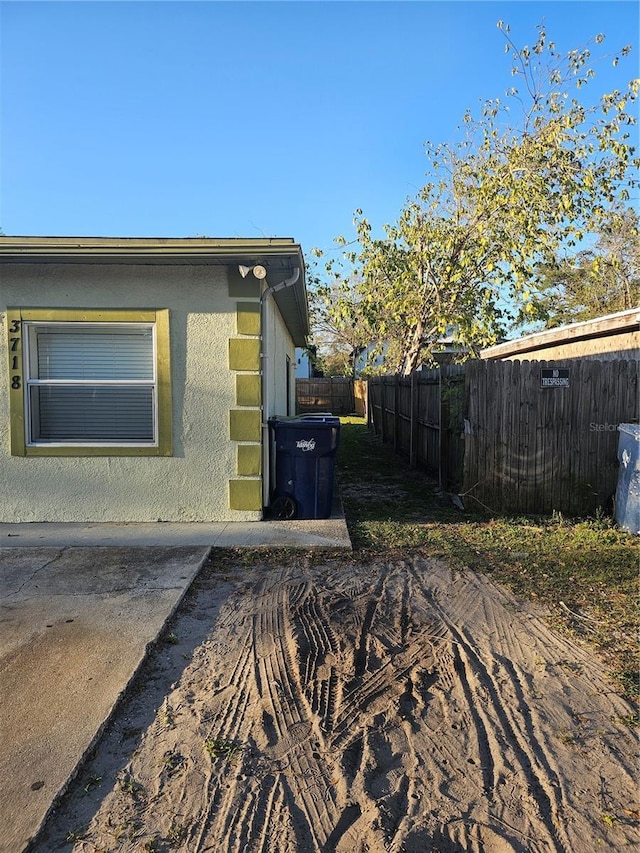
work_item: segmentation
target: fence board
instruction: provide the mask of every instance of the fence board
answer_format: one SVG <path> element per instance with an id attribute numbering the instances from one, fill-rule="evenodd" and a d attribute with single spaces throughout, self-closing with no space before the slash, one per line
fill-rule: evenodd
<path id="1" fill-rule="evenodd" d="M 471 433 L 472 424 L 478 424 L 479 420 L 477 409 L 479 398 L 478 394 L 470 395 L 469 390 L 477 379 L 477 361 L 468 361 L 465 367 L 465 408 L 463 478 L 463 483 L 470 484 L 472 473 L 477 473 L 478 463 L 477 454 L 478 442 L 473 440 Z"/>
<path id="2" fill-rule="evenodd" d="M 439 370 L 421 371 L 409 377 L 377 377 L 369 380 L 369 402 L 374 429 L 384 442 L 392 445 L 397 452 L 409 456 L 410 464 L 422 466 L 434 474 L 444 470 L 446 482 L 462 483 L 463 442 L 464 378 L 463 367 L 446 373 L 446 381 L 450 383 L 455 404 L 442 406 Z M 441 428 L 441 412 L 444 408 L 447 418 L 444 429 Z M 446 435 L 441 448 L 441 434 Z"/>
<path id="3" fill-rule="evenodd" d="M 347 377 L 334 377 L 330 378 L 296 379 L 296 413 L 319 412 L 330 412 L 336 415 L 346 415 L 353 414 L 356 410 L 356 402 L 354 390 L 354 381 Z"/>
<path id="4" fill-rule="evenodd" d="M 521 393 L 519 362 L 511 360 L 509 373 L 505 377 L 505 383 L 508 394 L 503 394 L 503 423 L 507 433 L 502 439 L 503 447 L 503 478 L 504 500 L 507 505 L 513 504 L 519 485 L 519 414 Z"/>
<path id="5" fill-rule="evenodd" d="M 521 373 L 522 389 L 520 393 L 524 403 L 526 415 L 521 426 L 525 439 L 519 463 L 520 474 L 518 491 L 523 495 L 518 501 L 518 505 L 523 507 L 523 512 L 535 512 L 536 503 L 537 471 L 537 459 L 538 435 L 536 409 L 532 396 L 527 394 L 523 389 L 531 387 L 537 375 L 536 363 L 528 360 L 521 363 Z"/>
<path id="6" fill-rule="evenodd" d="M 418 417 L 419 413 L 418 376 L 416 372 L 411 373 L 410 396 L 410 454 L 409 452 L 410 465 L 413 469 L 417 466 L 418 458 Z"/>
<path id="7" fill-rule="evenodd" d="M 368 416 L 368 383 L 364 380 L 355 380 L 353 384 L 354 402 L 354 410 L 357 415 L 367 418 Z"/>

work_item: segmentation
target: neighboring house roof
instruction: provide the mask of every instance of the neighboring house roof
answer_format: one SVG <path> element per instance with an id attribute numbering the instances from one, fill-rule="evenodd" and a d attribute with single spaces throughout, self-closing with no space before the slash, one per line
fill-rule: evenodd
<path id="1" fill-rule="evenodd" d="M 600 339 L 606 337 L 640 330 L 640 306 L 629 310 L 538 332 L 482 350 L 480 356 L 484 359 L 501 359 L 554 347 L 561 344 Z"/>
<path id="2" fill-rule="evenodd" d="M 248 266 L 263 265 L 267 270 L 267 281 L 270 287 L 293 277 L 295 269 L 300 269 L 299 277 L 291 286 L 275 291 L 273 297 L 297 346 L 304 346 L 309 332 L 309 323 L 304 261 L 300 245 L 290 238 L 140 238 L 0 236 L 0 264 L 7 263 L 164 264 L 219 264 L 242 263 Z"/>

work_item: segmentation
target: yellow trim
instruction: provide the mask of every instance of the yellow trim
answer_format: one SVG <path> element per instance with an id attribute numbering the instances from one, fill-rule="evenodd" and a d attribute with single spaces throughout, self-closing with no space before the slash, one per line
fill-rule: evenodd
<path id="1" fill-rule="evenodd" d="M 234 297 L 255 298 L 254 302 L 236 301 L 236 332 L 246 337 L 229 337 L 228 347 L 229 367 L 231 371 L 239 371 L 236 376 L 236 406 L 245 408 L 229 408 L 229 436 L 232 441 L 252 443 L 238 444 L 236 454 L 236 471 L 240 479 L 229 479 L 229 509 L 234 510 L 253 510 L 261 513 L 263 506 L 262 458 L 262 414 L 260 409 L 262 398 L 261 360 L 260 356 L 261 308 L 259 300 L 261 287 L 260 282 L 241 279 L 235 271 L 229 270 L 229 296 Z"/>
<path id="2" fill-rule="evenodd" d="M 166 456 L 172 456 L 172 404 L 171 381 L 169 316 L 169 309 L 162 309 L 155 312 L 157 360 L 157 370 L 158 442 L 157 455 Z"/>
<path id="3" fill-rule="evenodd" d="M 260 410 L 238 409 L 231 409 L 229 413 L 229 436 L 231 440 L 237 441 L 260 442 L 261 436 L 261 414 Z"/>
<path id="4" fill-rule="evenodd" d="M 238 334 L 253 336 L 259 336 L 261 324 L 260 305 L 259 300 L 254 302 L 238 302 L 236 305 L 236 314 L 237 330 Z"/>
<path id="5" fill-rule="evenodd" d="M 260 444 L 241 444 L 237 446 L 237 473 L 241 476 L 260 476 L 262 469 L 262 448 Z"/>
<path id="6" fill-rule="evenodd" d="M 229 341 L 229 368 L 233 370 L 258 372 L 260 368 L 260 340 L 257 338 L 231 338 Z"/>
<path id="7" fill-rule="evenodd" d="M 42 445 L 35 447 L 27 446 L 25 439 L 25 414 L 24 381 L 20 389 L 10 389 L 11 441 L 11 453 L 15 456 L 45 457 L 86 456 L 170 456 L 172 452 L 172 418 L 169 313 L 169 309 L 149 310 L 38 309 L 23 309 L 9 308 L 7 312 L 7 333 L 15 321 L 52 322 L 140 322 L 155 323 L 156 333 L 157 399 L 158 445 L 153 447 L 135 446 L 61 446 L 49 447 Z M 23 377 L 22 346 L 20 342 L 19 362 L 20 376 Z M 9 345 L 9 333 L 6 341 Z"/>
<path id="8" fill-rule="evenodd" d="M 159 447 L 132 447 L 124 446 L 120 447 L 110 446 L 61 446 L 51 447 L 39 446 L 35 447 L 27 446 L 25 456 L 32 457 L 80 457 L 91 456 L 95 457 L 110 456 L 126 456 L 137 457 L 144 456 L 155 457 L 163 455 L 172 455 L 169 453 L 161 453 Z"/>
<path id="9" fill-rule="evenodd" d="M 19 309 L 22 320 L 27 321 L 52 322 L 155 322 L 160 311 L 140 310 L 78 309 Z"/>
<path id="10" fill-rule="evenodd" d="M 236 405 L 246 407 L 259 407 L 261 404 L 261 383 L 259 374 L 236 374 Z"/>
<path id="11" fill-rule="evenodd" d="M 262 511 L 262 483 L 260 479 L 236 479 L 234 480 L 229 480 L 229 505 L 232 510 L 256 511 L 258 512 Z"/>

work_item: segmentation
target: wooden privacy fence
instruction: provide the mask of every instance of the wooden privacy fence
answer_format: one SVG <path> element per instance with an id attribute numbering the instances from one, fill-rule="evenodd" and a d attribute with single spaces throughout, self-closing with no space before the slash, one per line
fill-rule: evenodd
<path id="1" fill-rule="evenodd" d="M 336 415 L 343 415 L 358 414 L 366 418 L 367 382 L 360 380 L 354 380 L 348 377 L 333 377 L 329 378 L 296 379 L 296 412 L 300 414 L 310 412 L 330 412 Z"/>
<path id="2" fill-rule="evenodd" d="M 416 373 L 409 379 L 387 377 L 370 381 L 369 394 L 371 418 L 376 431 L 399 451 L 407 454 L 412 464 L 420 464 L 439 476 L 441 485 L 462 495 L 467 506 L 483 506 L 499 512 L 587 514 L 608 504 L 615 492 L 618 475 L 618 423 L 638 421 L 638 362 L 573 360 L 561 361 L 471 361 L 463 366 Z"/>
<path id="3" fill-rule="evenodd" d="M 421 466 L 440 478 L 441 486 L 459 491 L 462 484 L 462 463 L 464 452 L 461 428 L 465 373 L 465 366 L 445 366 L 441 369 L 415 372 L 409 377 L 389 376 L 369 379 L 369 418 L 375 431 L 385 443 L 392 444 L 396 451 L 408 456 L 412 466 Z"/>
<path id="4" fill-rule="evenodd" d="M 618 476 L 618 424 L 638 420 L 638 363 L 634 361 L 594 361 L 577 359 L 564 361 L 476 361 L 468 363 L 466 374 L 467 389 L 463 491 L 472 499 L 494 509 L 527 513 L 548 513 L 554 510 L 577 515 L 586 514 L 607 505 L 615 493 Z"/>

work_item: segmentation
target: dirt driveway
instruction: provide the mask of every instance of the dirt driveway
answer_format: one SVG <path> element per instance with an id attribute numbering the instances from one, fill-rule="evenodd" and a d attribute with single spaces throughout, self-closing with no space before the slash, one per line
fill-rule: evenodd
<path id="1" fill-rule="evenodd" d="M 168 640 L 152 655 L 139 683 L 33 849 L 37 851 L 216 851 L 222 853 L 384 852 L 575 853 L 632 849 L 638 843 L 634 731 L 625 722 L 632 710 L 607 685 L 600 663 L 586 650 L 553 633 L 536 613 L 472 571 L 453 572 L 441 561 L 417 557 L 389 562 L 358 562 L 353 558 L 286 557 L 276 570 L 273 556 L 266 568 L 257 557 L 215 552 L 175 618 Z"/>

